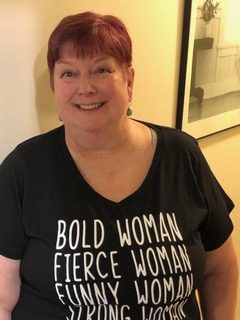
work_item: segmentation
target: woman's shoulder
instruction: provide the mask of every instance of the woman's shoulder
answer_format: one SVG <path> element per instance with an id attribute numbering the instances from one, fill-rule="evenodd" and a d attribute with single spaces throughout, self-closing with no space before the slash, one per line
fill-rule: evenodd
<path id="1" fill-rule="evenodd" d="M 193 150 L 197 148 L 198 150 L 198 143 L 196 139 L 192 136 L 185 132 L 178 129 L 172 127 L 164 126 L 152 123 L 146 123 L 148 122 L 144 123 L 156 131 L 158 136 L 158 139 L 163 146 L 168 149 L 181 150 Z"/>
<path id="2" fill-rule="evenodd" d="M 57 141 L 59 139 L 60 135 L 63 131 L 63 127 L 62 126 L 53 129 L 47 132 L 39 134 L 28 139 L 24 141 L 17 145 L 16 150 L 22 150 L 34 148 L 38 148 L 38 147 L 50 144 L 53 142 Z"/>
<path id="3" fill-rule="evenodd" d="M 60 138 L 61 134 L 63 131 L 63 127 L 59 127 L 47 132 L 32 137 L 18 144 L 6 157 L 3 161 L 2 165 L 6 164 L 4 163 L 11 164 L 23 162 L 30 162 L 35 159 L 44 158 L 46 154 L 49 154 L 49 151 L 53 150 L 54 145 L 56 145 Z"/>

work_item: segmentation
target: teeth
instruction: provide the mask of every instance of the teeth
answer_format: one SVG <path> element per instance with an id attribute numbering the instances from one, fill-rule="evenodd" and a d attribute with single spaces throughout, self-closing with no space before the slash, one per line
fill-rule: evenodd
<path id="1" fill-rule="evenodd" d="M 96 109 L 97 108 L 101 106 L 103 104 L 101 103 L 97 103 L 93 104 L 73 104 L 76 106 L 81 109 L 88 110 Z"/>

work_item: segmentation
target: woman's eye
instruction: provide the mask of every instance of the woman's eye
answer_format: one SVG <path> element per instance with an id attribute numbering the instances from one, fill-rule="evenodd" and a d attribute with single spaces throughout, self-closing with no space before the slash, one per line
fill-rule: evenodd
<path id="1" fill-rule="evenodd" d="M 62 73 L 61 78 L 71 78 L 76 77 L 76 73 L 71 71 L 66 71 Z"/>
<path id="2" fill-rule="evenodd" d="M 109 68 L 101 67 L 102 68 L 98 68 L 96 71 L 97 74 L 111 73 L 113 71 Z"/>

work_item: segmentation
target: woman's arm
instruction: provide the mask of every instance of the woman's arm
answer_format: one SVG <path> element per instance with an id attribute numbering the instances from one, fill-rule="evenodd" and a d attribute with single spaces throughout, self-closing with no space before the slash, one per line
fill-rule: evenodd
<path id="1" fill-rule="evenodd" d="M 4 257 L 0 255 L 0 320 L 11 320 L 11 313 L 15 306 L 18 300 L 20 291 L 20 284 L 21 284 L 19 271 L 20 267 L 20 260 L 15 260 Z"/>
<path id="2" fill-rule="evenodd" d="M 204 280 L 202 286 L 199 291 L 200 303 L 204 320 L 234 320 L 237 297 L 238 273 L 237 260 L 231 237 L 229 237 L 227 241 L 219 248 L 213 251 L 206 253 L 206 266 Z"/>

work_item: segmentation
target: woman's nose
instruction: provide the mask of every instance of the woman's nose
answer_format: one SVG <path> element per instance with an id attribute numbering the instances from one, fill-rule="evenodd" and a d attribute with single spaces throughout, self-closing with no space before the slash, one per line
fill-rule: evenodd
<path id="1" fill-rule="evenodd" d="M 96 87 L 94 83 L 90 78 L 91 77 L 80 77 L 79 81 L 78 82 L 77 94 L 80 95 L 90 95 L 96 93 Z"/>

